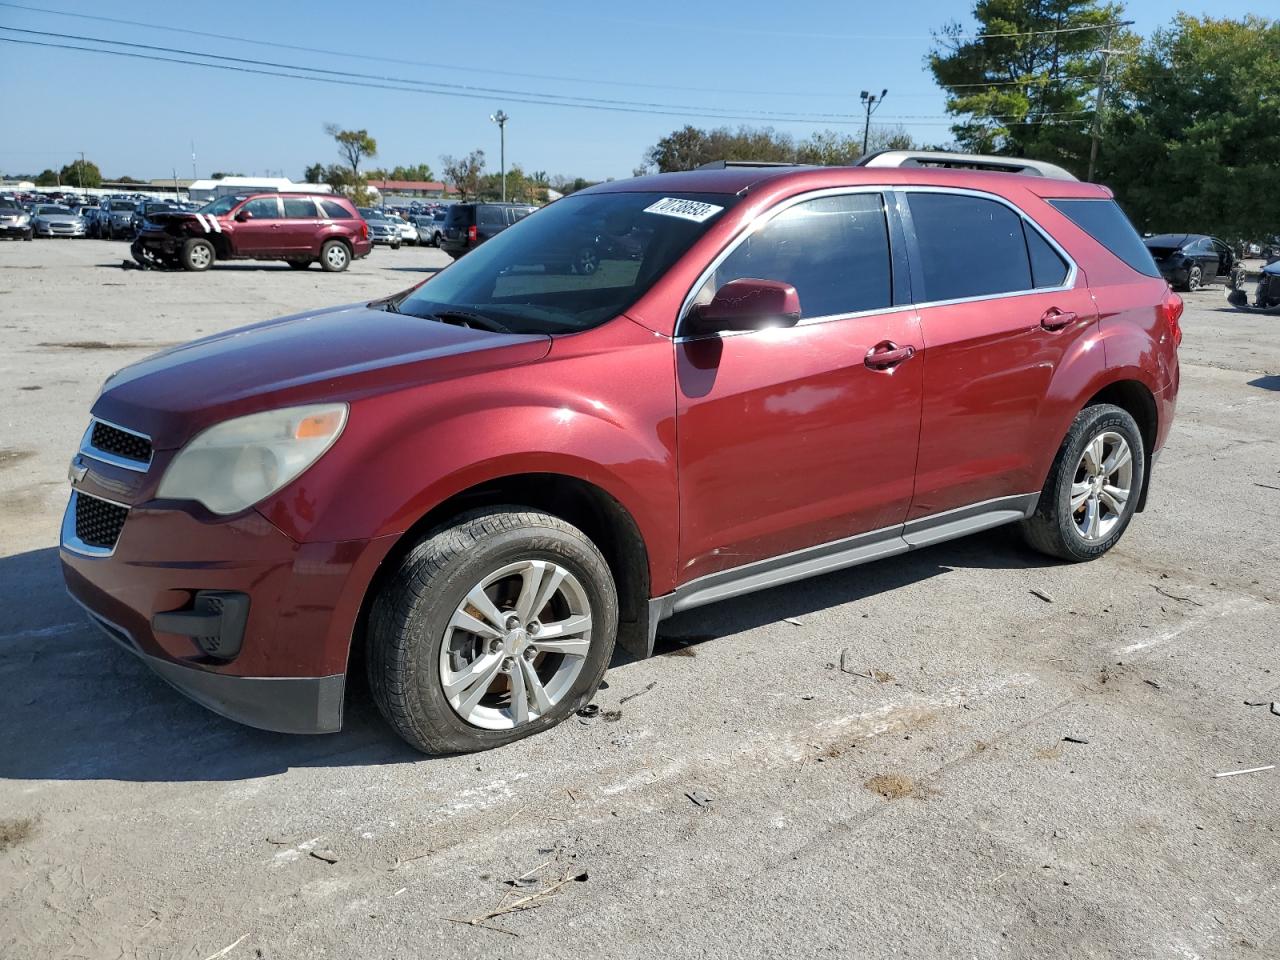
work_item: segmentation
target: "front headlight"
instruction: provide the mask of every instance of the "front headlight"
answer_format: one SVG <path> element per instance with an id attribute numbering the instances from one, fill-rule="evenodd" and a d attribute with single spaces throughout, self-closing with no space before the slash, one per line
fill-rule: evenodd
<path id="1" fill-rule="evenodd" d="M 179 453 L 166 470 L 157 494 L 161 498 L 197 500 L 215 514 L 239 513 L 285 486 L 307 469 L 337 440 L 346 422 L 348 407 L 342 403 L 301 406 L 254 414 L 219 423 L 196 436 Z"/>
<path id="2" fill-rule="evenodd" d="M 31 219 L 30 215 L 23 214 L 17 217 L 17 225 L 21 226 L 25 226 L 29 223 Z"/>

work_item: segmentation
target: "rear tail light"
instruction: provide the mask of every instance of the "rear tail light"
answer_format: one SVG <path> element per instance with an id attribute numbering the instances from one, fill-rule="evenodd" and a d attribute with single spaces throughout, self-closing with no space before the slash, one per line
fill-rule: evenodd
<path id="1" fill-rule="evenodd" d="M 360 229 L 361 239 L 368 239 L 369 235 L 369 227 L 367 222 L 362 221 L 360 225 Z"/>
<path id="2" fill-rule="evenodd" d="M 1170 291 L 1161 306 L 1164 318 L 1170 329 L 1171 336 L 1176 347 L 1180 346 L 1183 336 L 1180 324 L 1180 318 L 1184 310 L 1184 301 L 1177 293 Z"/>
<path id="3" fill-rule="evenodd" d="M 467 244 L 475 244 L 477 240 L 477 227 L 474 225 L 470 225 L 467 230 Z"/>

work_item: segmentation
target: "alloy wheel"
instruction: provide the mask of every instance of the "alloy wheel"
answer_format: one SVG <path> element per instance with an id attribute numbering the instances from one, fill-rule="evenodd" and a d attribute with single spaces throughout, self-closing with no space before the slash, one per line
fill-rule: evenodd
<path id="1" fill-rule="evenodd" d="M 1087 444 L 1078 463 L 1070 492 L 1070 504 L 1073 521 L 1080 536 L 1088 542 L 1104 541 L 1121 521 L 1133 487 L 1133 455 L 1127 440 L 1119 433 L 1108 431 L 1096 436 Z"/>
<path id="2" fill-rule="evenodd" d="M 201 270 L 209 266 L 212 261 L 211 253 L 208 247 L 201 245 L 196 245 L 191 250 L 189 257 L 189 262 L 194 269 Z"/>
<path id="3" fill-rule="evenodd" d="M 330 266 L 339 269 L 346 265 L 347 257 L 346 248 L 340 244 L 335 244 L 330 247 L 326 253 L 326 259 Z"/>
<path id="4" fill-rule="evenodd" d="M 466 595 L 449 621 L 440 653 L 440 680 L 445 697 L 459 717 L 473 726 L 495 730 L 510 729 L 543 717 L 571 691 L 583 668 L 591 642 L 592 618 L 588 596 L 579 579 L 565 567 L 550 560 L 528 559 L 508 564 L 482 578 Z"/>

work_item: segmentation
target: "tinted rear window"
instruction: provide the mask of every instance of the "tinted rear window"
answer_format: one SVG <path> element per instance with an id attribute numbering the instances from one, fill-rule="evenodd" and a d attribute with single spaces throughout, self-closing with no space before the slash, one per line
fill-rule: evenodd
<path id="1" fill-rule="evenodd" d="M 1064 284 L 1068 271 L 1068 265 L 1039 232 L 1028 224 L 1023 223 L 1031 265 L 1033 281 L 1036 288 L 1056 287 Z"/>
<path id="2" fill-rule="evenodd" d="M 313 219 L 317 216 L 314 201 L 308 197 L 296 198 L 282 197 L 285 218 L 300 219 Z"/>
<path id="3" fill-rule="evenodd" d="M 935 302 L 1030 290 L 1033 286 L 1030 263 L 1020 215 L 998 202 L 969 196 L 927 193 L 908 193 L 908 202 L 921 255 L 924 287 L 923 300 Z"/>
<path id="4" fill-rule="evenodd" d="M 503 226 L 507 225 L 506 208 L 485 206 L 478 208 L 478 223 L 487 226 Z"/>
<path id="5" fill-rule="evenodd" d="M 1070 219 L 1079 227 L 1137 272 L 1158 279 L 1161 275 L 1149 251 L 1126 216 L 1114 201 L 1083 199 L 1050 199 L 1049 203 Z"/>
<path id="6" fill-rule="evenodd" d="M 447 227 L 465 228 L 475 224 L 475 207 L 471 205 L 456 204 L 448 211 L 446 222 Z"/>

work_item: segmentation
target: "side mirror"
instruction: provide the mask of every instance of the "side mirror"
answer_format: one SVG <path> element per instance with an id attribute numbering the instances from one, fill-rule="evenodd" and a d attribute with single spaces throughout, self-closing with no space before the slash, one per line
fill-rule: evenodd
<path id="1" fill-rule="evenodd" d="M 250 211 L 242 209 L 236 214 L 234 219 L 238 222 L 244 222 L 253 218 L 253 215 Z"/>
<path id="2" fill-rule="evenodd" d="M 725 284 L 717 291 L 711 302 L 694 308 L 687 318 L 685 332 L 691 335 L 706 335 L 727 331 L 747 331 L 773 327 L 793 327 L 801 318 L 801 307 L 798 294 L 794 286 L 779 281 L 756 279 L 738 279 Z"/>

